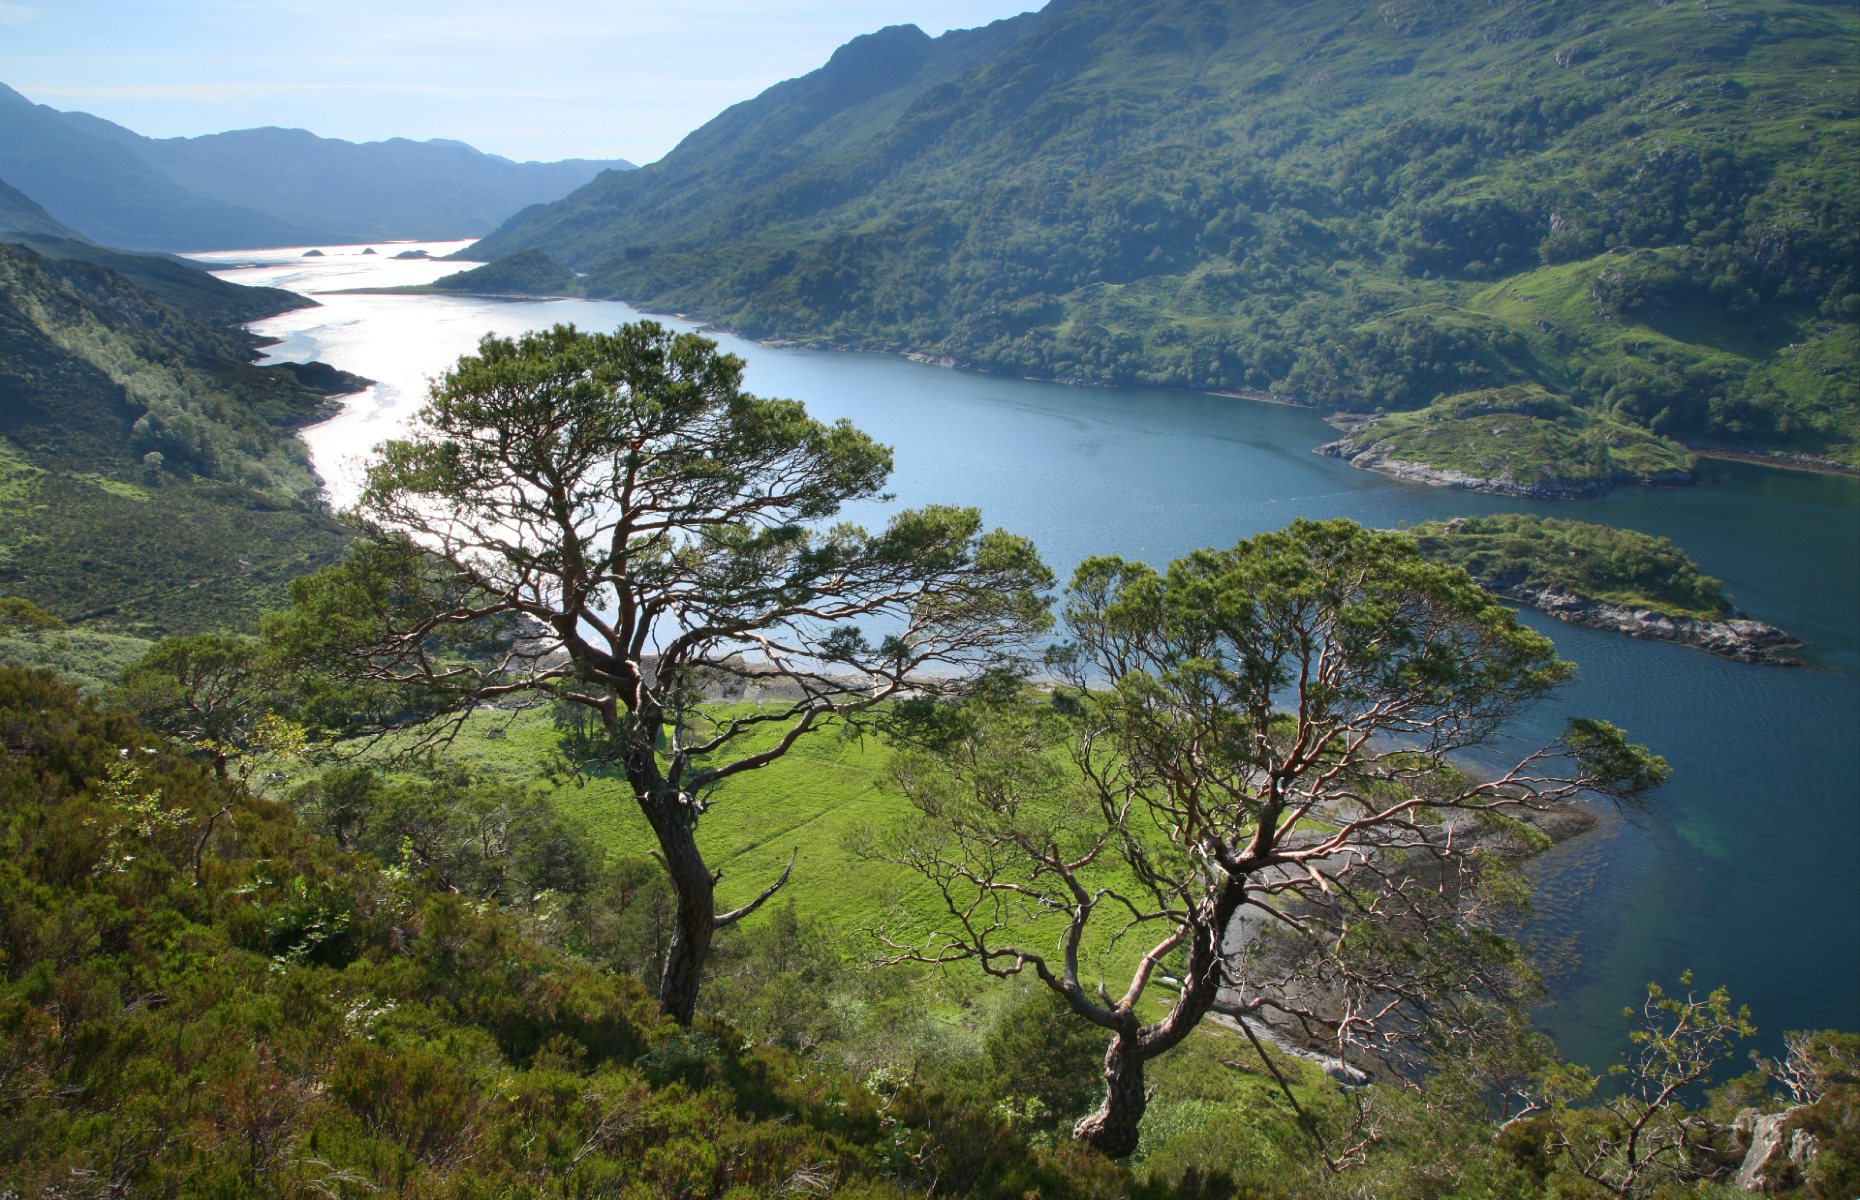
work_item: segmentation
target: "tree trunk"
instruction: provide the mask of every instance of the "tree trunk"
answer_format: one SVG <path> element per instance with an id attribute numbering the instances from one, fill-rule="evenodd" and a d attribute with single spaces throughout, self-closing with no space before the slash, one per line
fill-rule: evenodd
<path id="1" fill-rule="evenodd" d="M 703 967 L 715 928 L 714 877 L 700 855 L 685 798 L 672 790 L 642 795 L 640 803 L 657 837 L 663 863 L 677 898 L 675 925 L 662 970 L 659 986 L 660 1011 L 682 1026 L 689 1026 L 694 1016 Z"/>
<path id="2" fill-rule="evenodd" d="M 1138 1143 L 1139 1125 L 1147 1104 L 1143 1055 L 1136 1035 L 1119 1033 L 1107 1052 L 1104 1065 L 1106 1095 L 1097 1111 L 1080 1120 L 1073 1130 L 1073 1137 L 1113 1159 L 1123 1159 L 1133 1153 Z"/>

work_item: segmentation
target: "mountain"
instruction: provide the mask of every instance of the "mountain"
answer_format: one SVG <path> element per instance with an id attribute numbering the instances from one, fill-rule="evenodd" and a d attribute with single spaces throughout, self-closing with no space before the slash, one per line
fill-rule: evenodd
<path id="1" fill-rule="evenodd" d="M 630 170 L 630 162 L 583 160 L 520 163 L 480 152 L 461 142 L 442 140 L 418 142 L 400 138 L 361 144 L 316 136 L 301 129 L 261 128 L 190 138 L 143 140 L 137 153 L 172 179 L 200 195 L 277 215 L 294 223 L 338 228 L 349 242 L 406 238 L 433 240 L 479 235 L 525 207 L 560 198 L 606 170 Z"/>
<path id="2" fill-rule="evenodd" d="M 157 278 L 152 289 L 109 267 L 0 242 L 0 595 L 19 594 L 68 621 L 100 621 L 118 632 L 146 635 L 238 626 L 280 601 L 285 581 L 339 555 L 347 537 L 318 504 L 318 481 L 295 429 L 328 413 L 331 393 L 357 390 L 365 381 L 313 366 L 255 367 L 256 339 L 228 322 L 291 305 L 298 297 L 266 291 L 236 303 L 217 290 L 236 288 L 178 264 L 142 268 Z M 187 275 L 219 286 L 183 287 Z"/>
<path id="3" fill-rule="evenodd" d="M 189 250 L 297 244 L 308 240 L 335 240 L 261 212 L 216 201 L 187 190 L 138 156 L 129 131 L 81 114 L 66 114 L 38 105 L 0 84 L 0 177 L 85 237 L 103 243 L 137 249 Z"/>
<path id="4" fill-rule="evenodd" d="M 67 240 L 82 241 L 81 236 L 54 218 L 41 207 L 16 189 L 0 180 L 0 238 L 14 238 L 30 236 Z"/>
<path id="5" fill-rule="evenodd" d="M 1860 13 L 1848 5 L 1753 0 L 1732 10 L 1646 3 L 1394 0 L 1390 3 L 1056 0 L 1040 12 L 933 39 L 906 25 L 854 40 L 820 69 L 725 111 L 660 161 L 632 173 L 603 175 L 563 200 L 517 216 L 467 253 L 482 260 L 534 249 L 581 273 L 583 290 L 700 314 L 758 336 L 933 353 L 973 367 L 1038 376 L 1226 390 L 1258 389 L 1340 410 L 1410 409 L 1479 389 L 1528 385 L 1693 445 L 1784 451 L 1860 463 L 1860 107 L 1846 75 L 1860 50 Z"/>
<path id="6" fill-rule="evenodd" d="M 316 303 L 304 297 L 281 289 L 246 287 L 227 283 L 211 275 L 201 264 L 171 255 L 131 253 L 97 245 L 55 219 L 17 190 L 0 180 L 0 242 L 29 247 L 45 258 L 77 261 L 109 269 L 165 303 L 211 325 L 225 327 Z"/>
<path id="7" fill-rule="evenodd" d="M 39 106 L 0 84 L 0 177 L 91 240 L 136 249 L 190 250 L 416 238 L 437 239 L 478 235 L 525 207 L 560 197 L 606 170 L 630 168 L 624 160 L 516 163 L 446 139 L 420 142 L 401 139 L 359 144 L 316 136 L 302 130 L 254 129 L 190 138 L 152 139 L 95 116 Z"/>

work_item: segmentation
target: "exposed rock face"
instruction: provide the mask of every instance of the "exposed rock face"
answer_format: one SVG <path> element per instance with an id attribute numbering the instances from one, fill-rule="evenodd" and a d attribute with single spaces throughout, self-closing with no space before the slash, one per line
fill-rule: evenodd
<path id="1" fill-rule="evenodd" d="M 1376 450 L 1373 445 L 1361 445 L 1353 438 L 1346 437 L 1314 448 L 1316 453 L 1339 458 L 1360 469 L 1371 470 L 1404 480 L 1434 486 L 1540 499 L 1586 499 L 1601 496 L 1617 485 L 1681 486 L 1695 483 L 1694 474 L 1686 471 L 1671 471 L 1646 474 L 1621 474 L 1598 480 L 1580 483 L 1551 479 L 1523 484 L 1508 476 L 1487 478 L 1456 470 L 1434 467 L 1424 463 L 1390 457 Z"/>
<path id="2" fill-rule="evenodd" d="M 1793 1108 L 1780 1113 L 1760 1115 L 1753 1109 L 1740 1113 L 1732 1129 L 1740 1140 L 1748 1136 L 1748 1148 L 1734 1178 L 1735 1186 L 1744 1191 L 1771 1194 L 1799 1186 L 1818 1153 L 1817 1139 L 1805 1130 L 1790 1128 L 1791 1121 L 1802 1109 Z"/>
<path id="3" fill-rule="evenodd" d="M 1582 626 L 1612 630 L 1638 637 L 1677 642 L 1739 661 L 1777 665 L 1800 665 L 1799 660 L 1783 652 L 1800 647 L 1801 643 L 1786 632 L 1762 622 L 1739 617 L 1716 621 L 1664 614 L 1650 609 L 1633 609 L 1562 591 L 1481 578 L 1477 583 L 1496 594 L 1533 606 L 1559 619 Z"/>

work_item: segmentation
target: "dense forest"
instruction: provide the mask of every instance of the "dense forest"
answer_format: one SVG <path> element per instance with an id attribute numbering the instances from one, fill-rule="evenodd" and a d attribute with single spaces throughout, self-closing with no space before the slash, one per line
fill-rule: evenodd
<path id="1" fill-rule="evenodd" d="M 1345 411 L 1410 410 L 1468 390 L 1532 383 L 1610 420 L 1683 441 L 1860 462 L 1856 268 L 1854 12 L 1842 6 L 1770 0 L 1754 4 L 1259 4 L 1075 0 L 981 29 L 928 38 L 913 27 L 891 28 L 845 45 L 824 68 L 729 109 L 646 169 L 600 178 L 564 200 L 515 218 L 469 253 L 484 258 L 537 248 L 585 275 L 582 290 L 699 314 L 760 337 L 917 351 L 1010 374 L 1220 390 L 1258 389 Z"/>

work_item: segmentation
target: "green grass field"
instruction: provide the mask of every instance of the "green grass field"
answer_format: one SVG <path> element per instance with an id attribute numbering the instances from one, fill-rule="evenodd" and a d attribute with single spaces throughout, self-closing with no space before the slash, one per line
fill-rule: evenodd
<path id="1" fill-rule="evenodd" d="M 882 923 L 896 931 L 924 933 L 949 921 L 942 899 L 931 885 L 905 868 L 860 857 L 852 844 L 862 832 L 883 833 L 914 821 L 918 815 L 887 779 L 892 750 L 878 738 L 828 728 L 771 765 L 724 781 L 699 827 L 698 841 L 708 864 L 723 875 L 717 894 L 720 909 L 747 902 L 778 877 L 793 853 L 796 867 L 780 897 L 804 920 L 818 921 L 835 932 L 849 962 L 870 962 L 884 950 L 867 932 Z M 548 790 L 559 810 L 580 822 L 611 855 L 646 856 L 655 844 L 623 780 L 607 773 L 571 778 L 557 750 L 557 735 L 546 712 L 476 713 L 447 753 L 448 760 L 483 775 L 517 783 L 536 782 Z M 1117 994 L 1129 985 L 1129 972 L 1143 948 L 1130 941 L 1111 945 L 1114 922 L 1096 923 L 1086 943 L 1083 967 L 1088 984 L 1098 976 Z M 944 970 L 956 997 L 972 995 L 990 982 L 973 966 L 958 964 Z M 1048 952 L 1054 948 L 1061 926 L 1057 922 L 1030 924 L 1020 932 L 1025 944 Z M 774 918 L 772 904 L 743 922 L 745 934 Z"/>

